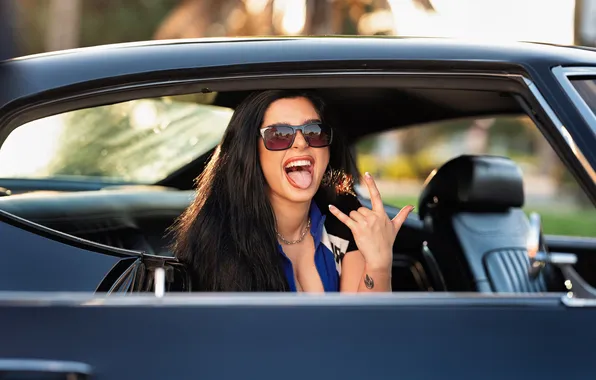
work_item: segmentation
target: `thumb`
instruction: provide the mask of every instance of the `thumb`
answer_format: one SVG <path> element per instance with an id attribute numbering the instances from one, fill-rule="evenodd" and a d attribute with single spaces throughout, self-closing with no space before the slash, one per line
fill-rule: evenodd
<path id="1" fill-rule="evenodd" d="M 410 205 L 407 206 L 402 208 L 398 214 L 391 220 L 391 222 L 394 228 L 395 233 L 397 233 L 405 221 L 407 217 L 414 208 L 414 206 Z"/>

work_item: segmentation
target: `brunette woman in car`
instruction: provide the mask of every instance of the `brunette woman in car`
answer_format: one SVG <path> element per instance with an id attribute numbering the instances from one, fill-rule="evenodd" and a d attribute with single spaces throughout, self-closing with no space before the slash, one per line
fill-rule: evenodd
<path id="1" fill-rule="evenodd" d="M 313 93 L 275 90 L 254 93 L 238 106 L 220 143 L 197 182 L 196 199 L 176 223 L 174 251 L 177 258 L 188 266 L 192 273 L 193 291 L 297 291 L 312 292 L 335 291 L 362 292 L 391 291 L 392 247 L 397 233 L 413 206 L 405 207 L 392 221 L 387 217 L 375 183 L 368 173 L 364 178 L 371 196 L 372 210 L 361 206 L 355 197 L 350 173 L 354 173 L 353 161 L 339 132 L 328 123 L 324 102 Z"/>

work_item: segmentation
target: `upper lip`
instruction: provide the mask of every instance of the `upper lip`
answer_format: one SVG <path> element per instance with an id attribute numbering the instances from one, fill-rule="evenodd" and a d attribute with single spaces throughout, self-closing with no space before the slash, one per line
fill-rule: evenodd
<path id="1" fill-rule="evenodd" d="M 306 160 L 310 162 L 311 166 L 313 166 L 315 161 L 313 157 L 309 156 L 295 156 L 297 157 L 292 157 L 285 161 L 283 165 L 284 170 L 290 163 L 295 161 Z"/>

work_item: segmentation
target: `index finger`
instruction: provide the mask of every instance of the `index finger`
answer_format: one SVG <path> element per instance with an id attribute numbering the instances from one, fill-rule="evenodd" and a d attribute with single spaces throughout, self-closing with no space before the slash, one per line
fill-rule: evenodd
<path id="1" fill-rule="evenodd" d="M 334 215 L 343 223 L 349 228 L 351 229 L 354 227 L 355 221 L 347 215 L 345 214 L 336 207 L 332 205 L 329 205 L 329 208 L 330 212 Z"/>
<path id="2" fill-rule="evenodd" d="M 365 172 L 365 181 L 367 185 L 369 192 L 373 211 L 384 211 L 384 209 L 381 197 L 375 182 L 369 172 Z"/>

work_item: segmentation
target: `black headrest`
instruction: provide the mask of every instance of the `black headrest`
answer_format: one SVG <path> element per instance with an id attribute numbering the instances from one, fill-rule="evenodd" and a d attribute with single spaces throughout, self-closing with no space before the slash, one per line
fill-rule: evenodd
<path id="1" fill-rule="evenodd" d="M 462 155 L 451 160 L 432 172 L 427 179 L 419 201 L 419 214 L 422 219 L 431 209 L 438 208 L 456 211 L 489 211 L 502 210 L 513 207 L 522 207 L 524 202 L 523 176 L 520 168 L 512 161 L 506 157 L 488 156 Z"/>

